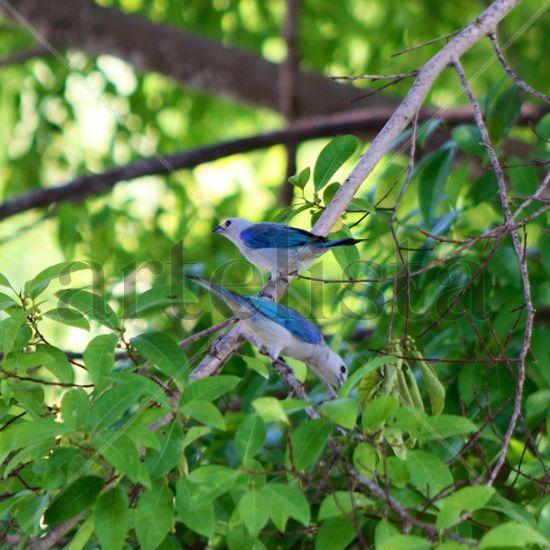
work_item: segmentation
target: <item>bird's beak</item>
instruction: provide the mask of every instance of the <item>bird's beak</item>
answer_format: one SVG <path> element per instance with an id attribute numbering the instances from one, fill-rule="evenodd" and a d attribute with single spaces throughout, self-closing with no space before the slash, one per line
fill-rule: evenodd
<path id="1" fill-rule="evenodd" d="M 223 231 L 223 227 L 220 225 L 219 225 L 212 229 L 213 234 L 214 233 L 219 233 Z"/>

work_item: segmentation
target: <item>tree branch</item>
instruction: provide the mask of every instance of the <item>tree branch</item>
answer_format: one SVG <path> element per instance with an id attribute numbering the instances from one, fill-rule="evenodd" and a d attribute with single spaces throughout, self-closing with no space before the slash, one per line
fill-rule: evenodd
<path id="1" fill-rule="evenodd" d="M 109 191 L 118 183 L 150 175 L 165 175 L 176 170 L 193 168 L 199 165 L 232 155 L 269 147 L 278 144 L 336 135 L 347 132 L 372 133 L 378 131 L 392 114 L 394 110 L 378 108 L 310 118 L 294 122 L 288 128 L 245 138 L 222 142 L 170 155 L 149 157 L 121 167 L 113 167 L 102 173 L 79 176 L 63 184 L 53 187 L 39 189 L 6 201 L 0 205 L 0 220 L 22 212 L 66 201 L 77 201 Z M 444 110 L 432 109 L 424 109 L 419 112 L 419 123 L 437 117 L 443 118 L 450 127 L 470 121 L 472 116 L 472 109 L 459 107 Z M 522 111 L 522 121 L 526 123 L 538 121 L 544 113 L 544 109 L 539 109 L 526 105 Z"/>
<path id="2" fill-rule="evenodd" d="M 48 2 L 40 0 L 1 0 L 0 10 L 35 35 L 52 53 L 69 48 L 74 48 L 95 56 L 107 54 L 119 57 L 131 64 L 140 72 L 158 72 L 181 83 L 187 87 L 258 107 L 279 110 L 281 106 L 279 86 L 279 65 L 268 61 L 257 54 L 232 47 L 226 47 L 215 41 L 164 24 L 154 23 L 141 16 L 125 13 L 117 9 L 101 7 L 91 0 L 56 0 L 54 10 Z M 320 74 L 299 70 L 296 80 L 296 115 L 300 117 L 351 109 L 349 102 L 357 95 L 357 87 L 332 82 Z M 396 105 L 397 101 L 380 96 L 372 99 L 370 104 L 374 106 Z"/>
<path id="3" fill-rule="evenodd" d="M 405 130 L 423 103 L 436 78 L 453 60 L 459 57 L 488 34 L 495 31 L 498 24 L 521 0 L 496 0 L 472 23 L 464 28 L 461 32 L 420 69 L 417 78 L 405 98 L 373 141 L 367 151 L 345 181 L 312 229 L 315 234 L 326 235 L 338 221 L 360 187 L 403 130 Z M 239 324 L 224 337 L 216 341 L 215 356 L 209 353 L 197 367 L 192 375 L 195 380 L 219 371 L 239 345 L 242 337 L 241 326 Z M 285 279 L 279 279 L 268 284 L 262 294 L 278 299 L 287 290 L 289 282 Z"/>

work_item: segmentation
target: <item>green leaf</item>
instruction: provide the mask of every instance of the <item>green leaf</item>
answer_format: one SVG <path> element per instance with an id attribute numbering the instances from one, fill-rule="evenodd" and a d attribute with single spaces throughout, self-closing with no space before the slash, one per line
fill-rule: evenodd
<path id="1" fill-rule="evenodd" d="M 417 434 L 418 438 L 425 440 L 438 439 L 442 439 L 455 436 L 468 434 L 476 431 L 477 427 L 468 419 L 464 417 L 456 415 L 442 415 L 435 417 L 429 417 L 427 420 L 427 425 L 423 425 L 419 433 Z"/>
<path id="2" fill-rule="evenodd" d="M 138 294 L 135 303 L 125 311 L 125 317 L 130 318 L 141 317 L 158 310 L 163 310 L 170 307 L 174 307 L 182 303 L 182 299 L 174 294 L 174 288 L 170 286 L 156 286 Z"/>
<path id="3" fill-rule="evenodd" d="M 44 515 L 44 522 L 48 525 L 52 526 L 63 522 L 75 516 L 93 504 L 100 493 L 105 483 L 102 478 L 95 476 L 83 476 L 74 481 L 59 494 L 55 498 L 47 509 Z"/>
<path id="4" fill-rule="evenodd" d="M 98 393 L 102 391 L 107 384 L 107 377 L 112 371 L 114 364 L 114 358 L 115 350 L 118 340 L 117 336 L 113 334 L 95 336 L 88 344 L 83 355 L 84 362 Z"/>
<path id="5" fill-rule="evenodd" d="M 66 285 L 70 284 L 71 274 L 77 271 L 90 268 L 87 262 L 79 261 L 69 261 L 53 265 L 43 270 L 31 280 L 26 283 L 24 288 L 25 292 L 33 298 L 35 298 L 47 288 L 47 287 L 53 280 L 58 279 Z"/>
<path id="6" fill-rule="evenodd" d="M 1 273 L 0 274 L 0 286 L 9 287 L 7 288 L 12 288 L 10 283 L 6 276 Z"/>
<path id="7" fill-rule="evenodd" d="M 451 527 L 458 519 L 463 511 L 471 512 L 482 508 L 489 500 L 494 492 L 493 488 L 482 485 L 476 485 L 462 488 L 458 490 L 443 501 L 443 505 L 438 514 L 436 524 L 440 531 Z"/>
<path id="8" fill-rule="evenodd" d="M 353 456 L 353 463 L 356 469 L 364 476 L 368 478 L 372 478 L 374 474 L 378 458 L 378 454 L 375 448 L 371 443 L 362 442 L 354 449 Z"/>
<path id="9" fill-rule="evenodd" d="M 213 465 L 208 465 L 195 468 L 186 478 L 194 484 L 193 495 L 193 503 L 200 503 L 214 499 L 231 489 L 240 475 L 239 471 L 225 466 Z"/>
<path id="10" fill-rule="evenodd" d="M 415 174 L 419 182 L 418 190 L 419 194 L 418 198 L 421 212 L 426 223 L 430 225 L 437 206 L 441 201 L 444 196 L 444 190 L 451 170 L 454 153 L 454 147 L 445 146 L 423 158 L 422 163 Z"/>
<path id="11" fill-rule="evenodd" d="M 151 488 L 145 491 L 140 498 L 135 513 L 135 530 L 140 547 L 144 550 L 153 550 L 161 543 L 172 527 L 173 515 L 173 494 L 169 487 L 162 481 L 155 481 Z"/>
<path id="12" fill-rule="evenodd" d="M 322 404 L 321 409 L 322 412 L 327 415 L 330 420 L 346 429 L 351 430 L 355 427 L 357 418 L 359 411 L 357 403 L 354 399 L 348 398 L 340 399 L 327 401 Z"/>
<path id="13" fill-rule="evenodd" d="M 98 452 L 104 457 L 106 461 L 117 469 L 121 473 L 125 474 L 131 481 L 136 482 L 141 481 L 140 474 L 140 464 L 138 450 L 131 438 L 122 432 L 115 431 L 103 432 L 96 434 L 93 438 L 93 442 L 96 447 Z"/>
<path id="14" fill-rule="evenodd" d="M 194 485 L 187 478 L 179 478 L 176 484 L 176 508 L 179 519 L 190 529 L 203 536 L 209 538 L 213 537 L 214 531 L 214 509 L 212 501 L 208 501 L 197 503 L 193 502 Z"/>
<path id="15" fill-rule="evenodd" d="M 242 521 L 252 535 L 257 535 L 259 531 L 263 528 L 268 521 L 269 517 L 268 509 L 270 504 L 262 493 L 261 491 L 251 490 L 253 491 L 248 491 L 243 494 L 237 506 L 238 513 Z"/>
<path id="16" fill-rule="evenodd" d="M 348 397 L 352 389 L 366 376 L 380 367 L 397 359 L 396 357 L 389 355 L 387 356 L 381 356 L 373 358 L 364 365 L 352 373 L 346 381 L 338 391 L 338 397 L 343 398 Z"/>
<path id="17" fill-rule="evenodd" d="M 155 365 L 167 376 L 185 383 L 187 382 L 188 368 L 186 358 L 178 344 L 170 337 L 164 333 L 156 332 L 150 332 L 131 339 L 131 344 L 137 348 L 140 353 L 150 362 Z"/>
<path id="18" fill-rule="evenodd" d="M 354 135 L 344 135 L 336 138 L 329 142 L 321 151 L 314 167 L 314 182 L 315 190 L 318 192 L 327 184 L 336 172 L 353 154 L 358 146 L 359 141 Z"/>
<path id="19" fill-rule="evenodd" d="M 9 309 L 7 308 L 14 307 L 20 307 L 18 303 L 9 296 L 7 294 L 0 292 L 0 310 Z"/>
<path id="20" fill-rule="evenodd" d="M 57 378 L 62 382 L 67 383 L 72 383 L 74 380 L 74 372 L 73 368 L 64 352 L 58 348 L 47 344 L 41 344 L 35 349 L 47 353 L 51 360 L 45 364 L 45 367 Z"/>
<path id="21" fill-rule="evenodd" d="M 292 442 L 295 465 L 299 470 L 307 470 L 314 466 L 320 458 L 327 444 L 331 431 L 331 426 L 329 422 L 323 419 L 306 421 L 299 425 L 292 435 Z"/>
<path id="22" fill-rule="evenodd" d="M 150 450 L 147 456 L 146 465 L 152 478 L 157 478 L 167 473 L 177 466 L 182 459 L 183 455 L 183 438 L 184 436 L 183 429 L 179 422 L 174 421 L 164 427 L 157 435 L 161 445 L 159 450 Z"/>
<path id="23" fill-rule="evenodd" d="M 185 389 L 182 397 L 181 404 L 183 405 L 195 400 L 213 401 L 234 388 L 238 385 L 241 379 L 235 376 L 229 375 L 220 375 L 213 377 L 203 378 L 192 383 Z"/>
<path id="24" fill-rule="evenodd" d="M 459 148 L 466 152 L 482 158 L 487 159 L 487 156 L 482 137 L 478 127 L 473 124 L 468 125 L 460 125 L 453 129 L 451 133 L 454 140 L 457 144 Z"/>
<path id="25" fill-rule="evenodd" d="M 315 550 L 339 550 L 343 549 L 355 539 L 356 535 L 355 529 L 351 523 L 345 519 L 341 518 L 331 518 L 324 521 L 316 535 L 315 540 Z"/>
<path id="26" fill-rule="evenodd" d="M 439 415 L 443 410 L 445 402 L 445 389 L 440 381 L 434 368 L 427 362 L 421 358 L 418 362 L 427 392 L 430 399 L 432 413 L 433 417 Z"/>
<path id="27" fill-rule="evenodd" d="M 246 417 L 237 430 L 234 441 L 236 450 L 243 463 L 246 464 L 261 448 L 265 442 L 266 432 L 265 423 L 259 415 L 255 414 L 251 414 Z"/>
<path id="28" fill-rule="evenodd" d="M 368 404 L 366 409 L 363 414 L 362 424 L 365 431 L 369 433 L 378 431 L 386 420 L 396 413 L 399 407 L 399 402 L 397 398 L 387 395 L 375 399 Z"/>
<path id="29" fill-rule="evenodd" d="M 513 522 L 509 522 L 495 527 L 490 531 L 484 535 L 479 544 L 479 548 L 484 549 L 525 548 L 530 544 L 537 544 L 543 547 L 547 546 L 548 542 L 546 538 L 530 526 Z"/>
<path id="30" fill-rule="evenodd" d="M 210 433 L 211 433 L 210 428 L 203 426 L 193 426 L 188 429 L 185 435 L 183 443 L 183 449 L 190 445 L 195 441 L 201 437 Z"/>
<path id="31" fill-rule="evenodd" d="M 417 140 L 420 147 L 424 148 L 425 145 L 430 136 L 444 123 L 444 119 L 440 118 L 432 118 L 418 126 L 417 135 Z"/>
<path id="32" fill-rule="evenodd" d="M 301 171 L 296 175 L 288 177 L 288 180 L 291 184 L 301 189 L 305 187 L 309 180 L 311 171 L 309 167 L 307 167 Z"/>
<path id="33" fill-rule="evenodd" d="M 94 508 L 94 526 L 100 545 L 103 550 L 121 550 L 123 547 L 131 516 L 128 506 L 128 499 L 125 492 L 120 486 L 116 487 L 102 494 L 97 501 Z"/>
<path id="34" fill-rule="evenodd" d="M 205 401 L 196 400 L 180 407 L 180 412 L 185 415 L 206 425 L 221 430 L 225 430 L 226 426 L 224 418 L 216 406 L 209 402 Z"/>
<path id="35" fill-rule="evenodd" d="M 287 484 L 275 483 L 267 483 L 260 489 L 269 504 L 269 513 L 272 518 L 281 532 L 284 531 L 284 526 L 287 517 L 291 517 L 302 523 L 305 527 L 309 526 L 310 520 L 310 513 L 309 504 L 303 493 L 297 488 Z M 277 523 L 275 518 L 280 521 Z"/>
<path id="36" fill-rule="evenodd" d="M 328 518 L 343 516 L 348 517 L 353 516 L 355 510 L 369 507 L 373 505 L 373 501 L 364 495 L 356 492 L 350 493 L 346 491 L 337 491 L 325 497 L 321 504 L 318 515 L 318 522 Z"/>
<path id="37" fill-rule="evenodd" d="M 449 469 L 442 460 L 433 454 L 425 451 L 416 450 L 409 451 L 406 462 L 411 482 L 415 486 L 426 496 L 433 496 L 438 493 L 443 489 L 453 483 L 453 478 Z"/>
<path id="38" fill-rule="evenodd" d="M 43 313 L 43 316 L 48 318 L 54 321 L 62 323 L 69 326 L 79 328 L 88 331 L 91 329 L 88 321 L 78 310 L 67 307 L 59 307 Z"/>
<path id="39" fill-rule="evenodd" d="M 280 421 L 287 424 L 289 421 L 288 417 L 280 401 L 273 397 L 261 397 L 252 401 L 252 405 L 260 417 L 266 422 L 275 422 Z"/>
<path id="40" fill-rule="evenodd" d="M 269 377 L 269 370 L 265 358 L 254 357 L 248 356 L 242 356 L 247 366 L 259 374 L 267 380 Z"/>
<path id="41" fill-rule="evenodd" d="M 81 388 L 75 388 L 64 393 L 61 405 L 61 412 L 64 424 L 74 430 L 80 430 L 84 428 L 87 419 L 89 407 L 89 397 L 85 390 Z"/>
<path id="42" fill-rule="evenodd" d="M 114 330 L 118 330 L 118 319 L 115 313 L 105 300 L 98 295 L 84 290 L 76 289 L 68 289 L 57 292 L 56 295 L 62 302 L 76 309 L 85 315 L 103 325 Z"/>
<path id="43" fill-rule="evenodd" d="M 377 549 L 389 539 L 394 536 L 399 534 L 399 530 L 387 519 L 383 519 L 377 523 L 375 530 L 375 548 Z"/>
<path id="44" fill-rule="evenodd" d="M 382 542 L 381 544 L 376 546 L 376 550 L 429 550 L 433 547 L 430 542 L 420 537 L 411 535 L 403 535 L 399 534 L 391 537 Z"/>
<path id="45" fill-rule="evenodd" d="M 93 517 L 90 515 L 80 526 L 76 532 L 72 537 L 70 543 L 66 546 L 66 550 L 81 550 L 86 544 L 90 538 L 94 530 L 94 524 Z"/>
<path id="46" fill-rule="evenodd" d="M 6 354 L 17 349 L 21 349 L 24 345 L 18 345 L 17 339 L 22 327 L 26 327 L 25 323 L 26 319 L 26 313 L 22 310 L 15 314 L 0 321 L 0 352 Z"/>

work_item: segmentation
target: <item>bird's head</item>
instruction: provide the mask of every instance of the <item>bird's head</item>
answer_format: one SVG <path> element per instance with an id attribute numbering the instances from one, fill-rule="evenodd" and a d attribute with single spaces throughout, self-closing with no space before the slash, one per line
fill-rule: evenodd
<path id="1" fill-rule="evenodd" d="M 338 388 L 346 381 L 348 374 L 348 369 L 346 364 L 342 358 L 336 353 L 329 349 L 327 358 L 324 364 L 320 366 L 325 376 L 329 383 Z"/>
<path id="2" fill-rule="evenodd" d="M 212 231 L 215 233 L 221 234 L 231 240 L 235 240 L 239 235 L 242 231 L 253 225 L 253 222 L 243 218 L 239 218 L 230 218 L 224 221 L 219 225 L 215 227 Z"/>

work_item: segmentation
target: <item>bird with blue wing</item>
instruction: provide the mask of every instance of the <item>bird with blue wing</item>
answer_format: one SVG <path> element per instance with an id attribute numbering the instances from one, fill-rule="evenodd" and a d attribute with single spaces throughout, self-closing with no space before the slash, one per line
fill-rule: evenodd
<path id="1" fill-rule="evenodd" d="M 319 329 L 310 321 L 296 311 L 285 306 L 260 297 L 240 295 L 218 286 L 200 277 L 189 276 L 188 278 L 223 299 L 238 319 L 242 321 L 253 337 L 251 341 L 261 347 L 260 351 L 268 355 L 274 360 L 282 356 L 292 357 L 306 363 L 323 382 L 339 388 L 347 378 L 348 370 L 346 365 L 342 358 L 328 347 Z"/>
<path id="2" fill-rule="evenodd" d="M 312 262 L 332 248 L 342 246 L 354 245 L 367 239 L 346 238 L 337 240 L 331 240 L 302 229 L 292 227 L 284 224 L 267 222 L 255 223 L 243 218 L 230 218 L 212 230 L 214 232 L 224 236 L 233 242 L 249 262 L 260 268 L 270 271 L 272 280 L 282 276 L 293 274 L 308 267 Z"/>

